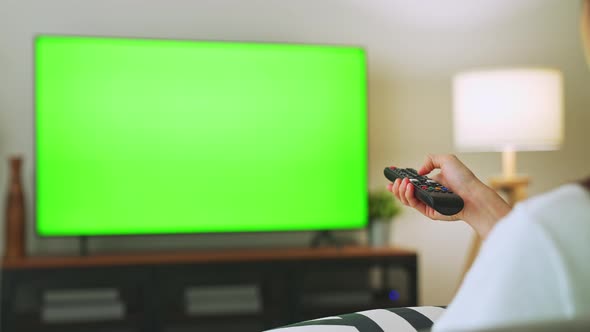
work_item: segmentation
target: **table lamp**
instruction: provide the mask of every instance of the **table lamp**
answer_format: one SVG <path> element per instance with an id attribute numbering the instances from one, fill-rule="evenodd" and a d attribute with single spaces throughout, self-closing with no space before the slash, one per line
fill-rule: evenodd
<path id="1" fill-rule="evenodd" d="M 493 189 L 506 192 L 509 204 L 513 205 L 518 201 L 526 198 L 526 189 L 530 179 L 524 175 L 516 175 L 516 151 L 557 150 L 561 145 L 564 137 L 562 77 L 560 72 L 554 69 L 536 68 L 514 68 L 512 69 L 480 70 L 460 73 L 455 76 L 453 82 L 453 101 L 454 143 L 457 150 L 467 152 L 502 152 L 502 175 L 491 179 L 490 183 Z M 466 273 L 475 259 L 482 240 L 476 237 L 469 253 L 464 271 Z"/>
<path id="2" fill-rule="evenodd" d="M 552 69 L 532 68 L 517 68 L 463 72 L 455 76 L 453 81 L 454 145 L 460 151 L 498 151 L 502 152 L 502 176 L 506 178 L 516 177 L 516 151 L 531 150 L 556 150 L 562 145 L 564 135 L 563 122 L 562 78 L 560 72 Z"/>

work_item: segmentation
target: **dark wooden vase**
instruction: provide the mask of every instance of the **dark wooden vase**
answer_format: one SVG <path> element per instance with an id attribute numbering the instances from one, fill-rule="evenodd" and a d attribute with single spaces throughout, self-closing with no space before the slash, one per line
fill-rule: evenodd
<path id="1" fill-rule="evenodd" d="M 14 260 L 25 258 L 25 209 L 23 187 L 21 178 L 22 160 L 20 157 L 14 157 L 10 159 L 10 171 L 9 186 L 6 205 L 5 232 L 5 244 L 6 242 L 5 255 L 6 259 Z"/>

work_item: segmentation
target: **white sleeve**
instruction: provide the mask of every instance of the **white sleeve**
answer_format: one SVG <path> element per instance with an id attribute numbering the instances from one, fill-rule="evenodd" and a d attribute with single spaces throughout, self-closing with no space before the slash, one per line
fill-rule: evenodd
<path id="1" fill-rule="evenodd" d="M 478 256 L 455 297 L 447 310 L 433 327 L 433 331 L 483 328 L 562 317 L 567 309 L 566 288 L 568 287 L 562 260 L 553 242 L 541 225 L 532 220 L 524 206 L 517 206 L 513 211 L 496 225 L 484 243 Z"/>

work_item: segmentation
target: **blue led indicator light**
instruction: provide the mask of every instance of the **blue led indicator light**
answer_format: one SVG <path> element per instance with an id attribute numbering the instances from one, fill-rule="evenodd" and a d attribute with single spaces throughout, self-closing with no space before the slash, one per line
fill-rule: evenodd
<path id="1" fill-rule="evenodd" d="M 390 290 L 388 295 L 390 300 L 394 302 L 398 300 L 399 300 L 400 296 L 399 292 L 396 290 Z"/>

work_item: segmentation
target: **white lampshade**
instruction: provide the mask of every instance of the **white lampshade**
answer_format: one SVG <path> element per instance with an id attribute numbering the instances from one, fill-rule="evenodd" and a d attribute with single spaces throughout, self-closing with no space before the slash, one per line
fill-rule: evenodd
<path id="1" fill-rule="evenodd" d="M 453 84 L 454 140 L 456 148 L 461 151 L 551 150 L 558 149 L 562 143 L 564 135 L 562 77 L 560 71 L 549 69 L 508 69 L 464 72 L 455 76 Z"/>

